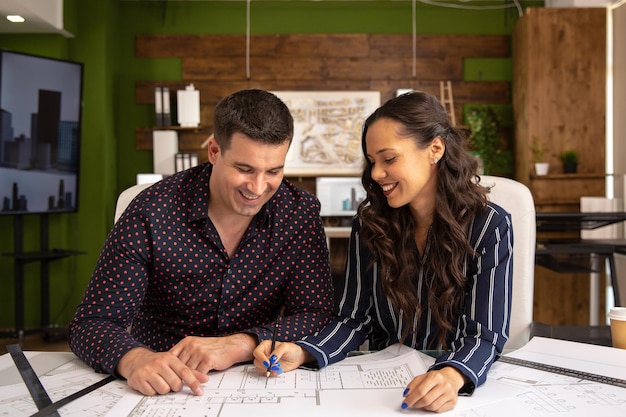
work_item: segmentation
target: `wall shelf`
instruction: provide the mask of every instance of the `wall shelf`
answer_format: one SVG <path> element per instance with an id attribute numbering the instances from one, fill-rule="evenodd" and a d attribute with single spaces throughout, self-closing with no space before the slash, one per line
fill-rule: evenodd
<path id="1" fill-rule="evenodd" d="M 199 126 L 189 127 L 173 125 L 171 126 L 157 126 L 147 127 L 147 129 L 149 129 L 153 131 L 156 130 L 167 130 L 186 131 L 196 131 L 196 132 L 201 130 L 205 128 L 204 127 L 200 125 Z"/>
<path id="2" fill-rule="evenodd" d="M 149 151 L 153 150 L 152 133 L 157 130 L 170 130 L 180 132 L 179 139 L 180 149 L 184 151 L 198 151 L 198 147 L 207 139 L 206 126 L 201 125 L 197 127 L 183 127 L 179 126 L 157 127 L 137 127 L 135 130 L 136 146 L 136 150 L 145 150 Z"/>

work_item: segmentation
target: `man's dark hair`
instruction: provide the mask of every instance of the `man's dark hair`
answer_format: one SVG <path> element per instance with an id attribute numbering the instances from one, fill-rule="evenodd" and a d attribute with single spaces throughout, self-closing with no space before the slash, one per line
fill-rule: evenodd
<path id="1" fill-rule="evenodd" d="M 267 91 L 258 89 L 245 89 L 233 93 L 219 101 L 214 111 L 214 136 L 222 151 L 229 150 L 233 133 L 239 132 L 258 142 L 269 144 L 279 145 L 292 140 L 293 136 L 293 118 L 286 104 L 275 95 Z"/>

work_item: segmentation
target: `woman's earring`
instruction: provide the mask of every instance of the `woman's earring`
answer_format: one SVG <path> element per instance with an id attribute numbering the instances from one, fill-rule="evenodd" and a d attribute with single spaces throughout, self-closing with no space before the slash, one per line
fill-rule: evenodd
<path id="1" fill-rule="evenodd" d="M 439 159 L 437 158 L 433 158 L 433 164 L 437 165 L 436 164 L 438 163 Z"/>

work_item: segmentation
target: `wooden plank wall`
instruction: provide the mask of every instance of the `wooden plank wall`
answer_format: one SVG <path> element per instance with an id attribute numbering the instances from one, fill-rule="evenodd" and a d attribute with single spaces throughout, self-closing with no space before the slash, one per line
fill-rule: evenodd
<path id="1" fill-rule="evenodd" d="M 154 86 L 168 86 L 172 92 L 192 83 L 200 91 L 201 107 L 201 129 L 179 131 L 179 150 L 189 152 L 198 152 L 201 163 L 207 160 L 206 151 L 199 147 L 212 131 L 213 110 L 218 101 L 232 92 L 246 88 L 260 88 L 272 91 L 300 90 L 304 91 L 379 90 L 383 102 L 393 97 L 398 88 L 408 88 L 426 91 L 439 96 L 441 80 L 451 80 L 457 123 L 461 123 L 463 104 L 511 104 L 511 87 L 508 81 L 488 81 L 476 82 L 464 81 L 464 59 L 469 57 L 490 58 L 510 58 L 510 36 L 491 35 L 435 36 L 416 36 L 416 59 L 413 63 L 413 39 L 410 35 L 328 34 L 291 34 L 287 35 L 253 35 L 250 40 L 250 77 L 246 73 L 246 40 L 244 35 L 141 35 L 136 38 L 136 57 L 149 59 L 177 57 L 181 59 L 182 80 L 136 81 L 136 104 L 154 105 Z M 335 275 L 342 275 L 348 239 L 332 239 L 331 266 Z M 152 150 L 152 127 L 136 127 L 136 149 L 141 150 Z M 301 188 L 315 192 L 315 178 L 290 178 Z"/>
<path id="2" fill-rule="evenodd" d="M 136 104 L 154 105 L 154 87 L 159 85 L 168 86 L 172 92 L 192 83 L 201 93 L 201 130 L 179 133 L 181 151 L 199 152 L 202 158 L 207 158 L 199 146 L 212 131 L 213 109 L 219 100 L 233 91 L 245 88 L 259 88 L 276 91 L 297 90 L 311 91 L 336 90 L 379 90 L 383 102 L 393 97 L 397 88 L 409 88 L 427 91 L 439 96 L 439 80 L 451 80 L 458 124 L 462 121 L 463 104 L 511 104 L 510 82 L 504 81 L 490 81 L 472 82 L 463 80 L 464 59 L 469 57 L 498 58 L 510 58 L 510 35 L 458 35 L 416 36 L 416 58 L 413 62 L 413 39 L 410 35 L 332 34 L 287 34 L 283 35 L 252 35 L 250 41 L 249 78 L 246 73 L 246 39 L 244 35 L 141 35 L 136 38 L 135 53 L 138 58 L 164 58 L 177 57 L 181 59 L 182 80 L 136 81 Z M 136 149 L 149 151 L 152 147 L 151 134 L 153 126 L 136 128 Z"/>

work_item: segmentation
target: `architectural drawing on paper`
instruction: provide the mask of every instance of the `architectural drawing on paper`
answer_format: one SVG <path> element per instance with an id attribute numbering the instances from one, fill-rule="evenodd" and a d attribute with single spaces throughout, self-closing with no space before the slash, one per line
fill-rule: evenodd
<path id="1" fill-rule="evenodd" d="M 290 110 L 294 119 L 294 138 L 288 154 L 285 169 L 285 175 L 309 175 L 313 176 L 326 175 L 360 175 L 363 167 L 363 159 L 361 145 L 361 135 L 363 122 L 380 104 L 380 91 L 347 91 L 343 92 L 325 91 L 280 91 L 274 93 L 286 103 Z"/>
<path id="2" fill-rule="evenodd" d="M 150 417 L 168 410 L 174 412 L 183 410 L 190 415 L 201 415 L 207 417 L 223 417 L 234 412 L 241 414 L 245 405 L 264 405 L 269 406 L 280 405 L 280 409 L 271 408 L 273 413 L 282 412 L 291 404 L 299 409 L 300 415 L 314 412 L 323 415 L 327 407 L 333 404 L 325 404 L 324 392 L 346 390 L 368 390 L 386 388 L 396 388 L 400 393 L 415 376 L 415 371 L 407 364 L 397 364 L 396 366 L 371 368 L 358 365 L 336 366 L 316 372 L 297 370 L 283 374 L 277 377 L 267 378 L 258 372 L 253 365 L 245 365 L 226 371 L 210 375 L 209 381 L 204 386 L 204 396 L 195 396 L 188 392 L 154 397 L 143 397 L 129 414 L 129 417 Z"/>
<path id="3" fill-rule="evenodd" d="M 131 389 L 125 381 L 120 380 L 114 381 L 68 404 L 61 409 L 61 415 L 73 417 L 142 417 L 199 415 L 205 417 L 230 417 L 252 414 L 262 417 L 271 415 L 296 413 L 299 417 L 316 417 L 350 410 L 358 398 L 360 404 L 369 399 L 387 409 L 390 403 L 395 404 L 406 386 L 416 375 L 424 372 L 425 368 L 417 352 L 410 350 L 405 354 L 400 347 L 368 355 L 369 360 L 349 362 L 351 358 L 318 371 L 299 369 L 274 377 L 267 377 L 250 364 L 239 365 L 224 371 L 210 373 L 208 382 L 203 385 L 204 395 L 194 396 L 186 385 L 181 392 L 173 392 L 166 395 L 144 396 Z M 39 376 L 52 401 L 57 401 L 101 379 L 104 375 L 95 373 L 79 360 L 75 359 Z M 0 416 L 21 417 L 31 416 L 37 410 L 23 382 L 0 387 Z M 368 415 L 380 415 L 379 411 L 367 405 Z M 384 401 L 379 401 L 379 395 L 385 396 Z"/>
<path id="4" fill-rule="evenodd" d="M 106 376 L 86 369 L 84 364 L 78 358 L 39 377 L 52 401 L 58 401 L 76 392 L 83 387 L 97 382 Z M 62 417 L 105 417 L 116 403 L 127 394 L 128 389 L 124 381 L 114 381 L 70 403 L 72 405 L 61 408 Z M 38 411 L 23 383 L 15 386 L 2 387 L 3 393 L 3 399 L 0 403 L 0 416 L 21 417 L 30 416 Z"/>
<path id="5" fill-rule="evenodd" d="M 626 407 L 626 399 L 623 388 L 585 380 L 569 376 L 497 362 L 491 369 L 489 379 L 521 388 L 525 391 L 518 396 L 529 415 L 545 413 L 559 413 L 559 415 L 570 413 L 581 415 L 602 415 L 602 409 L 613 410 L 613 407 Z"/>
<path id="6" fill-rule="evenodd" d="M 224 371 L 210 373 L 208 382 L 203 384 L 204 395 L 194 396 L 186 386 L 179 392 L 147 397 L 129 388 L 125 381 L 114 381 L 63 407 L 60 415 L 88 417 L 181 417 L 185 416 L 224 417 L 292 415 L 306 417 L 358 415 L 362 417 L 379 417 L 385 415 L 407 415 L 408 410 L 401 410 L 402 394 L 408 383 L 417 375 L 423 374 L 436 359 L 402 345 L 398 345 L 373 353 L 352 356 L 318 371 L 299 369 L 268 379 L 250 364 L 243 364 Z M 626 416 L 626 389 L 616 385 L 588 380 L 569 374 L 555 373 L 498 360 L 491 368 L 485 385 L 478 388 L 472 397 L 460 396 L 454 409 L 445 415 L 452 417 L 493 417 L 604 416 Z M 548 341 L 535 337 L 524 347 L 513 353 L 519 359 L 561 366 L 572 357 L 592 357 L 593 362 L 578 360 L 577 370 L 586 371 L 589 364 L 602 376 L 615 377 L 623 368 L 620 352 L 606 351 L 588 354 L 590 346 L 577 352 L 574 342 Z M 44 371 L 40 377 L 52 400 L 57 401 L 102 378 L 80 361 L 72 360 L 52 371 Z M 23 383 L 11 382 L 20 375 L 9 376 L 6 365 L 0 372 L 6 384 L 0 384 L 0 416 L 23 417 L 31 415 L 37 410 Z M 602 355 L 614 358 L 608 362 Z"/>

